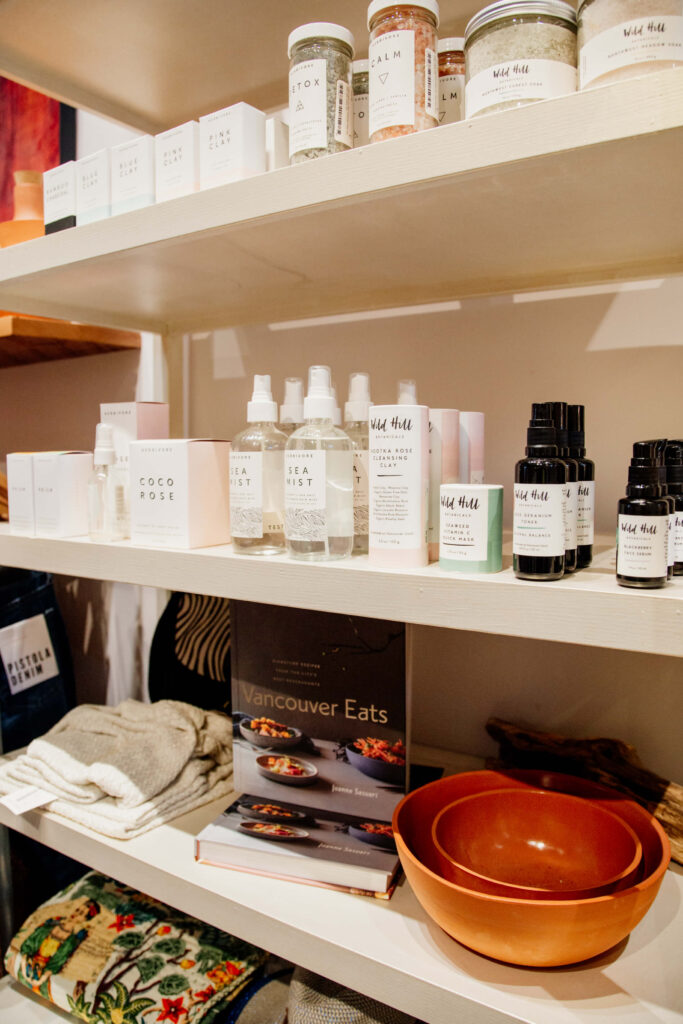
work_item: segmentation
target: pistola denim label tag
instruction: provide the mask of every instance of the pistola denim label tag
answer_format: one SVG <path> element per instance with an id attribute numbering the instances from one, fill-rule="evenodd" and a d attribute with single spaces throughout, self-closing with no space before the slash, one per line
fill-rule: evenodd
<path id="1" fill-rule="evenodd" d="M 60 674 L 44 614 L 40 614 L 0 629 L 0 651 L 11 694 L 14 695 L 55 677 Z"/>

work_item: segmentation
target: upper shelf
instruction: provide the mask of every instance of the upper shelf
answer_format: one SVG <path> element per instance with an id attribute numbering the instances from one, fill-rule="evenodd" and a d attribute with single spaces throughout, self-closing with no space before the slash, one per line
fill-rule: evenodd
<path id="1" fill-rule="evenodd" d="M 683 189 L 679 186 L 683 154 L 683 68 L 474 119 L 294 166 L 41 238 L 0 251 L 0 306 L 31 313 L 161 332 L 276 321 L 420 303 L 487 294 L 673 274 L 683 269 Z"/>
<path id="2" fill-rule="evenodd" d="M 48 0 L 5 0 L 0 5 L 0 73 L 75 105 L 105 115 L 148 132 L 158 132 L 243 99 L 264 110 L 287 104 L 287 36 L 292 29 L 311 20 L 341 22 L 353 32 L 358 57 L 367 55 L 367 0 L 294 0 L 268 0 L 257 4 L 250 0 L 141 0 Z M 465 22 L 480 6 L 475 0 L 440 0 L 442 36 L 463 34 Z"/>

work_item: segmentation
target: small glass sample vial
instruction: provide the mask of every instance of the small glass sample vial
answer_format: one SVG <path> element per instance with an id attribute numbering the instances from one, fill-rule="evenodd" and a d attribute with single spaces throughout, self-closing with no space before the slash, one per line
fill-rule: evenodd
<path id="1" fill-rule="evenodd" d="M 289 112 L 290 122 L 289 145 L 290 163 L 296 163 L 353 148 L 352 60 L 354 53 L 354 40 L 350 31 L 335 23 L 316 22 L 301 26 L 291 32 L 288 41 L 288 54 L 290 59 L 289 82 Z"/>
<path id="2" fill-rule="evenodd" d="M 439 22 L 439 8 L 437 0 L 422 0 L 418 3 L 388 3 L 384 0 L 372 0 L 368 8 L 368 27 L 370 31 L 369 56 L 369 126 L 370 142 L 376 142 L 438 126 L 439 120 L 438 64 L 437 55 L 437 30 Z"/>
<path id="3" fill-rule="evenodd" d="M 353 148 L 368 144 L 369 140 L 368 122 L 369 102 L 369 60 L 354 60 L 352 68 L 353 104 Z"/>
<path id="4" fill-rule="evenodd" d="M 450 37 L 439 40 L 438 47 L 439 101 L 439 125 L 457 122 L 465 117 L 465 67 L 464 38 L 456 37 Z"/>
<path id="5" fill-rule="evenodd" d="M 683 65 L 683 0 L 651 0 L 645 5 L 642 0 L 583 0 L 578 9 L 579 88 L 583 89 L 644 74 Z"/>

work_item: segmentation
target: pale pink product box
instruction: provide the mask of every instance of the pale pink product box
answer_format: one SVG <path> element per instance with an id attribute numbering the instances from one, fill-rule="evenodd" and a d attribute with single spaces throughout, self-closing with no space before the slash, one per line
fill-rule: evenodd
<path id="1" fill-rule="evenodd" d="M 35 516 L 33 466 L 33 452 L 7 453 L 7 478 L 10 533 L 18 535 L 35 536 Z"/>
<path id="2" fill-rule="evenodd" d="M 440 488 L 442 484 L 453 484 L 459 482 L 459 460 L 460 412 L 454 409 L 429 409 L 429 449 L 430 467 L 428 537 L 430 561 L 436 561 L 439 557 L 440 510 Z"/>
<path id="3" fill-rule="evenodd" d="M 485 416 L 483 412 L 461 411 L 459 415 L 460 425 L 460 452 L 459 483 L 480 485 L 484 483 L 484 453 L 485 449 L 484 440 L 484 434 Z"/>
<path id="4" fill-rule="evenodd" d="M 80 451 L 33 452 L 33 466 L 36 536 L 51 537 L 68 537 L 88 534 L 88 486 L 93 470 L 93 453 Z"/>
<path id="5" fill-rule="evenodd" d="M 160 440 L 132 441 L 130 445 L 130 479 L 131 540 L 135 544 L 174 548 L 194 548 L 230 543 L 229 502 L 229 465 L 230 441 L 210 439 L 168 439 Z"/>
<path id="6" fill-rule="evenodd" d="M 122 403 L 100 403 L 100 421 L 112 426 L 117 468 L 128 473 L 130 443 L 137 440 L 169 438 L 169 407 L 168 403 L 152 402 L 126 402 Z"/>

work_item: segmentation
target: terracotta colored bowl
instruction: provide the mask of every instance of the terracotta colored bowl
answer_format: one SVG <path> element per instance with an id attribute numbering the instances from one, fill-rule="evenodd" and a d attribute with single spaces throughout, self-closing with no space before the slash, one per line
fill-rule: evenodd
<path id="1" fill-rule="evenodd" d="M 478 892 L 523 899 L 582 899 L 611 892 L 632 882 L 638 870 L 642 854 L 641 843 L 630 826 L 616 815 L 589 800 L 545 789 L 507 788 L 476 793 L 451 803 L 441 810 L 434 820 L 432 834 L 440 874 L 449 881 Z"/>
<path id="2" fill-rule="evenodd" d="M 659 823 L 640 806 L 604 786 L 575 777 L 531 770 L 505 773 L 492 771 L 473 772 L 447 777 L 412 792 L 403 799 L 394 811 L 393 826 L 402 866 L 419 902 L 431 918 L 454 938 L 474 950 L 504 962 L 536 967 L 555 966 L 579 962 L 604 952 L 625 938 L 646 914 L 656 896 L 670 858 L 669 842 Z M 431 833 L 434 818 L 444 806 L 471 793 L 503 788 L 518 788 L 527 786 L 554 790 L 588 798 L 612 811 L 633 828 L 643 847 L 642 876 L 639 882 L 619 892 L 583 900 L 520 900 L 477 893 L 445 880 L 439 875 Z"/>

